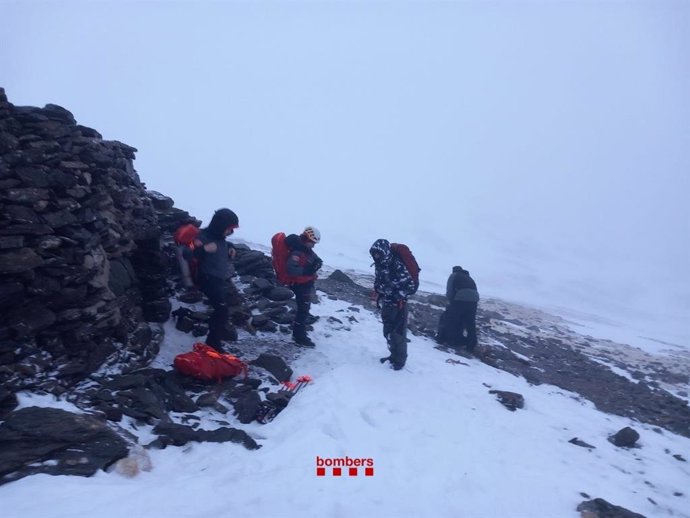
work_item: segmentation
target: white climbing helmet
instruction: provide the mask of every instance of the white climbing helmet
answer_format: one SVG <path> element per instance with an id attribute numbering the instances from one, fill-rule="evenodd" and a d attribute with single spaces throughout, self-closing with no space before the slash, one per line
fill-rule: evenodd
<path id="1" fill-rule="evenodd" d="M 302 234 L 304 236 L 311 241 L 315 243 L 319 243 L 321 238 L 320 231 L 316 227 L 312 226 L 307 226 L 304 230 Z"/>

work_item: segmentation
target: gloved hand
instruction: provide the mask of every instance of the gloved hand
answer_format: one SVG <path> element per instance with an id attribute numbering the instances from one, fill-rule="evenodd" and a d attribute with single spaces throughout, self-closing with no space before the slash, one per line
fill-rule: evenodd
<path id="1" fill-rule="evenodd" d="M 320 258 L 317 257 L 314 263 L 314 272 L 315 272 L 322 268 L 323 262 Z"/>

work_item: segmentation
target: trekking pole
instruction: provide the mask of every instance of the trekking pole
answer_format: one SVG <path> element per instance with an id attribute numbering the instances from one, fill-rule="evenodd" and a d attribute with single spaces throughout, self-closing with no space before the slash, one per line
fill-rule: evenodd
<path id="1" fill-rule="evenodd" d="M 309 381 L 301 380 L 303 381 L 299 381 L 295 387 L 293 394 L 295 394 L 298 392 L 305 386 L 309 383 Z"/>
<path id="2" fill-rule="evenodd" d="M 304 375 L 297 378 L 297 383 L 294 390 L 293 394 L 296 394 L 303 387 L 310 383 L 312 381 L 311 377 L 307 375 Z"/>

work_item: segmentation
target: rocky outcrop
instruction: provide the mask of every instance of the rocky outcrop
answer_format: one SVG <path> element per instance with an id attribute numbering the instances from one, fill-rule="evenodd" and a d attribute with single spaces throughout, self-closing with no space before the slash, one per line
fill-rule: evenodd
<path id="1" fill-rule="evenodd" d="M 100 469 L 104 469 L 128 454 L 128 445 L 125 440 L 108 428 L 104 421 L 93 416 L 78 414 L 55 408 L 28 407 L 15 411 L 0 426 L 0 484 L 38 473 L 90 476 Z"/>
<path id="2" fill-rule="evenodd" d="M 240 423 L 252 422 L 263 399 L 279 381 L 289 380 L 293 372 L 271 346 L 258 341 L 253 378 L 204 383 L 169 370 L 148 367 L 159 352 L 163 323 L 171 317 L 171 299 L 181 302 L 175 314 L 177 329 L 201 338 L 207 331 L 208 311 L 186 305 L 202 302 L 203 295 L 182 285 L 173 233 L 181 225 L 202 223 L 174 206 L 173 200 L 159 193 L 147 191 L 132 166 L 136 149 L 122 143 L 104 140 L 96 130 L 79 125 L 69 111 L 53 104 L 42 108 L 13 106 L 0 88 L 0 387 L 0 484 L 34 473 L 90 475 L 127 455 L 123 425 L 148 426 L 157 438 L 143 447 L 164 447 L 194 441 L 235 442 L 253 450 L 259 446 L 244 431 L 224 426 L 211 430 L 198 429 L 198 412 L 215 414 L 218 424 L 233 407 Z M 254 335 L 286 329 L 294 317 L 293 292 L 277 285 L 270 258 L 263 253 L 238 244 L 232 272 L 240 288 L 229 285 L 233 294 L 229 302 L 232 322 Z M 63 398 L 91 415 L 80 415 L 48 408 L 20 409 L 16 393 L 22 390 L 40 390 Z M 242 357 L 250 356 L 252 348 L 243 343 Z"/>
<path id="3" fill-rule="evenodd" d="M 160 229 L 151 199 L 133 167 L 135 149 L 123 143 L 104 140 L 97 131 L 77 124 L 72 114 L 62 107 L 48 104 L 43 108 L 15 106 L 8 102 L 4 90 L 0 89 L 0 383 L 14 390 L 41 385 L 55 393 L 94 372 L 111 356 L 128 357 L 134 367 L 142 365 L 157 353 L 158 332 L 146 323 L 167 321 L 170 310 L 163 271 L 164 260 L 159 243 Z"/>

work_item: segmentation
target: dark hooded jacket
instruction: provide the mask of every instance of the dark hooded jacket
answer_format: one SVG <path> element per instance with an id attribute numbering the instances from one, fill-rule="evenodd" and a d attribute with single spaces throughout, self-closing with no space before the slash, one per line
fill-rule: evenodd
<path id="1" fill-rule="evenodd" d="M 322 265 L 322 261 L 312 249 L 307 247 L 302 241 L 301 237 L 295 234 L 290 234 L 285 239 L 285 243 L 290 251 L 288 258 L 286 267 L 287 273 L 291 278 L 298 279 L 294 283 L 301 284 L 312 282 L 316 277 L 316 272 Z"/>
<path id="2" fill-rule="evenodd" d="M 395 254 L 391 250 L 390 242 L 384 239 L 377 239 L 370 249 L 370 254 L 375 262 L 375 272 L 374 289 L 380 295 L 384 302 L 395 303 L 401 300 L 406 300 L 409 296 L 415 292 L 415 284 L 413 279 L 402 260 Z"/>
<path id="3" fill-rule="evenodd" d="M 449 302 L 457 301 L 468 302 L 479 302 L 479 295 L 475 281 L 471 277 L 469 271 L 465 270 L 459 266 L 455 266 L 447 282 L 447 290 L 446 295 Z"/>
<path id="4" fill-rule="evenodd" d="M 199 275 L 202 276 L 226 279 L 229 272 L 229 248 L 233 246 L 225 240 L 225 230 L 229 227 L 238 225 L 239 223 L 237 215 L 229 209 L 224 208 L 216 211 L 209 225 L 200 231 L 198 238 L 204 245 L 213 242 L 217 244 L 217 251 L 212 253 L 205 251 L 203 246 L 197 247 L 194 251 L 194 255 L 199 258 Z"/>

